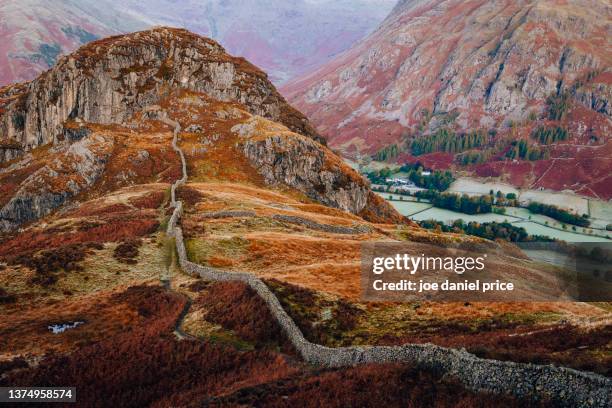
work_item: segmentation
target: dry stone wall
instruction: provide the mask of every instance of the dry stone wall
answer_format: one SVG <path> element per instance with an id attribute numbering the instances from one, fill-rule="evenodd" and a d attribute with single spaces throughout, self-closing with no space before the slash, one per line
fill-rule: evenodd
<path id="1" fill-rule="evenodd" d="M 177 143 L 180 126 L 175 122 L 166 122 L 175 125 L 173 147 L 180 155 L 183 168 L 183 177 L 173 185 L 171 203 L 175 208 L 168 226 L 168 234 L 175 237 L 176 247 L 180 267 L 188 274 L 215 281 L 241 281 L 249 285 L 266 303 L 272 315 L 287 338 L 306 363 L 326 367 L 345 367 L 368 363 L 408 363 L 456 378 L 470 390 L 512 395 L 534 399 L 548 399 L 561 407 L 608 407 L 612 405 L 612 380 L 596 374 L 560 367 L 499 361 L 479 358 L 463 350 L 450 349 L 430 344 L 409 344 L 401 346 L 359 346 L 332 348 L 309 342 L 295 323 L 283 308 L 277 298 L 261 279 L 249 273 L 227 271 L 196 264 L 188 260 L 181 228 L 178 224 L 182 211 L 182 203 L 176 200 L 175 194 L 176 188 L 185 183 L 187 179 L 185 158 Z"/>
<path id="2" fill-rule="evenodd" d="M 363 234 L 371 232 L 371 228 L 365 225 L 357 225 L 354 227 L 340 226 L 323 224 L 307 219 L 295 216 L 280 214 L 276 214 L 272 216 L 272 218 L 279 221 L 295 224 L 302 225 L 314 230 L 317 230 L 325 232 L 340 234 Z"/>

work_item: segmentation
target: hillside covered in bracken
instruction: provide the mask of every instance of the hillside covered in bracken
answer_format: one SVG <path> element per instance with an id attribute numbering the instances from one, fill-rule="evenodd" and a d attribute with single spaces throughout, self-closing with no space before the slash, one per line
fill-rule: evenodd
<path id="1" fill-rule="evenodd" d="M 569 406 L 577 397 L 535 387 L 512 392 L 491 384 L 485 371 L 471 384 L 452 371 L 410 360 L 401 364 L 382 360 L 342 367 L 310 363 L 299 351 L 268 298 L 240 279 L 206 279 L 185 269 L 185 259 L 210 271 L 257 279 L 308 341 L 326 350 L 349 346 L 388 346 L 431 343 L 457 355 L 550 366 L 524 366 L 534 370 L 551 370 L 587 382 L 602 407 L 610 374 L 610 303 L 540 302 L 366 302 L 360 295 L 361 248 L 364 243 L 385 242 L 403 243 L 412 251 L 447 248 L 467 248 L 488 253 L 492 277 L 544 284 L 562 269 L 532 261 L 513 244 L 417 227 L 370 190 L 369 183 L 331 151 L 306 117 L 288 104 L 261 71 L 243 59 L 231 56 L 216 42 L 181 29 L 161 28 L 97 40 L 60 59 L 55 66 L 32 81 L 0 88 L 0 316 L 0 386 L 77 386 L 77 406 L 161 407 L 176 406 L 499 406 Z M 553 366 L 570 367 L 580 371 L 557 369 Z"/>
<path id="2" fill-rule="evenodd" d="M 545 1 L 512 1 L 402 0 L 371 35 L 319 69 L 285 85 L 283 91 L 290 101 L 309 117 L 332 146 L 351 158 L 372 155 L 390 162 L 420 162 L 430 168 L 450 168 L 481 177 L 494 177 L 523 188 L 569 189 L 581 194 L 607 200 L 612 198 L 610 174 L 612 169 L 612 114 L 610 109 L 612 76 L 612 11 L 609 2 L 599 0 Z"/>

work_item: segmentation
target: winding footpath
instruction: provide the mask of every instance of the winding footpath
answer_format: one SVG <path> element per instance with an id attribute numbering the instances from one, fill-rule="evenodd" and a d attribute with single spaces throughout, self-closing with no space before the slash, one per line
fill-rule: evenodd
<path id="1" fill-rule="evenodd" d="M 428 344 L 409 344 L 401 346 L 357 346 L 332 348 L 309 342 L 281 305 L 277 298 L 261 279 L 249 273 L 227 271 L 199 265 L 188 260 L 184 244 L 182 230 L 178 224 L 182 215 L 183 205 L 176 197 L 176 190 L 187 182 L 187 169 L 185 157 L 177 142 L 181 125 L 165 116 L 162 120 L 174 128 L 172 147 L 180 155 L 182 167 L 182 177 L 171 186 L 171 205 L 174 209 L 167 228 L 167 235 L 175 238 L 179 266 L 190 275 L 216 281 L 240 281 L 246 283 L 266 302 L 271 314 L 302 359 L 309 364 L 326 367 L 346 367 L 367 363 L 408 363 L 425 369 L 432 370 L 457 379 L 467 388 L 472 390 L 540 399 L 550 399 L 557 407 L 612 407 L 612 380 L 597 374 L 560 367 L 508 362 L 479 358 L 463 350 L 451 349 Z M 187 310 L 187 306 L 177 324 L 177 331 Z"/>

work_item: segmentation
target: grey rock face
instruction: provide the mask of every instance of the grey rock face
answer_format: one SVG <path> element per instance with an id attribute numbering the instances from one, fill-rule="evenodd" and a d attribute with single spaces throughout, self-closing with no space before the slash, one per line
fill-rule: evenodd
<path id="1" fill-rule="evenodd" d="M 575 94 L 575 98 L 586 107 L 593 110 L 607 115 L 612 117 L 612 107 L 611 103 L 612 99 L 612 86 L 603 83 L 599 83 L 579 88 Z"/>
<path id="2" fill-rule="evenodd" d="M 111 124 L 124 124 L 135 112 L 157 103 L 162 96 L 173 89 L 182 89 L 206 93 L 215 99 L 238 102 L 246 106 L 251 112 L 283 123 L 294 131 L 314 138 L 318 136 L 305 117 L 289 106 L 263 73 L 243 59 L 231 57 L 215 42 L 182 30 L 159 28 L 151 30 L 94 42 L 61 59 L 55 67 L 31 82 L 3 89 L 0 94 L 0 145 L 10 143 L 24 150 L 56 141 L 63 132 L 63 124 L 68 119 L 77 119 L 92 123 Z M 4 161 L 16 155 L 0 147 L 0 160 Z"/>
<path id="3" fill-rule="evenodd" d="M 95 183 L 102 173 L 113 148 L 113 140 L 99 135 L 94 135 L 69 145 L 57 148 L 64 150 L 63 157 L 38 169 L 25 180 L 17 192 L 0 210 L 0 232 L 11 230 L 24 223 L 35 220 L 46 215 L 66 203 L 70 199 Z M 58 182 L 66 187 L 61 189 L 53 188 L 53 183 Z M 62 179 L 67 174 L 68 180 Z"/>
<path id="4" fill-rule="evenodd" d="M 325 154 L 320 145 L 309 139 L 303 138 L 288 138 L 281 136 L 272 136 L 259 140 L 247 140 L 243 146 L 243 153 L 263 177 L 268 184 L 285 184 L 305 193 L 309 197 L 330 206 L 342 209 L 357 214 L 365 208 L 368 200 L 369 190 L 366 185 L 352 180 L 343 172 L 332 167 L 326 168 Z"/>
<path id="5" fill-rule="evenodd" d="M 607 1 L 577 0 L 570 2 L 511 0 L 488 1 L 478 0 L 465 7 L 464 2 L 449 0 L 401 0 L 384 22 L 365 39 L 324 66 L 286 85 L 283 93 L 316 124 L 333 146 L 351 153 L 352 149 L 370 154 L 393 143 L 403 143 L 405 134 L 421 134 L 426 111 L 441 117 L 450 112 L 458 115 L 448 125 L 461 132 L 467 132 L 481 127 L 506 132 L 509 123 L 528 120 L 532 113 L 545 111 L 549 97 L 565 91 L 569 94 L 571 104 L 579 103 L 601 115 L 594 116 L 598 122 L 608 127 L 611 119 L 610 98 L 611 67 L 610 48 L 612 7 Z M 580 126 L 579 120 L 572 119 L 573 125 Z"/>

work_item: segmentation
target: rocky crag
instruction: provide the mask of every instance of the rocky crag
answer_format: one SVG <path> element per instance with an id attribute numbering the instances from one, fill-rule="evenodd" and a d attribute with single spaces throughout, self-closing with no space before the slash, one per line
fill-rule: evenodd
<path id="1" fill-rule="evenodd" d="M 177 29 L 162 28 L 92 42 L 60 60 L 53 68 L 31 82 L 3 88 L 0 92 L 0 107 L 2 114 L 0 121 L 1 149 L 5 159 L 16 156 L 16 152 L 59 140 L 65 120 L 71 119 L 103 124 L 125 124 L 134 113 L 159 102 L 161 95 L 170 89 L 179 88 L 205 93 L 218 100 L 239 102 L 248 108 L 250 112 L 282 123 L 295 131 L 320 140 L 314 129 L 303 115 L 289 106 L 263 73 L 244 59 L 231 57 L 214 41 Z"/>
<path id="2" fill-rule="evenodd" d="M 482 1 L 468 2 L 453 0 L 419 1 L 401 0 L 384 22 L 369 37 L 318 70 L 283 87 L 283 94 L 312 120 L 333 146 L 350 156 L 371 155 L 395 144 L 397 151 L 379 156 L 392 161 L 419 161 L 433 168 L 465 167 L 482 177 L 501 177 L 518 186 L 573 190 L 583 194 L 612 198 L 610 187 L 612 114 L 610 110 L 612 95 L 612 61 L 611 57 L 612 9 L 608 1 L 586 0 L 566 2 L 554 1 Z M 432 140 L 439 132 L 461 135 L 481 133 L 482 141 L 452 146 Z M 537 137 L 538 128 L 553 134 L 557 128 L 564 129 L 568 137 L 551 140 Z M 530 148 L 513 157 L 511 141 L 525 140 Z M 432 142 L 433 148 L 414 148 L 413 142 L 419 139 Z"/>
<path id="3" fill-rule="evenodd" d="M 98 389 L 133 391 L 132 384 L 159 380 L 163 393 L 169 380 L 187 384 L 161 367 L 173 366 L 173 373 L 216 372 L 223 366 L 236 366 L 239 376 L 224 377 L 220 393 L 227 393 L 226 382 L 252 389 L 254 378 L 266 387 L 273 381 L 297 376 L 294 367 L 310 372 L 318 366 L 341 368 L 365 363 L 394 362 L 457 379 L 449 391 L 482 390 L 500 397 L 503 392 L 530 399 L 550 398 L 558 405 L 609 405 L 609 378 L 583 371 L 481 359 L 459 350 L 465 342 L 444 347 L 411 344 L 414 340 L 397 338 L 397 346 L 364 346 L 380 343 L 369 334 L 405 330 L 388 321 L 361 314 L 381 306 L 370 303 L 352 304 L 359 297 L 360 249 L 363 242 L 402 241 L 415 250 L 423 243 L 496 247 L 500 252 L 495 264 L 498 272 L 527 279 L 540 274 L 540 266 L 515 256 L 501 256 L 505 246 L 464 235 L 433 232 L 400 223 L 404 220 L 366 187 L 367 183 L 327 148 L 308 135 L 294 132 L 286 124 L 252 113 L 261 107 L 162 81 L 151 103 L 135 110 L 120 123 L 91 122 L 100 112 L 90 112 L 89 122 L 79 117 L 65 119 L 60 135 L 0 165 L 0 202 L 3 229 L 11 230 L 0 237 L 0 309 L 7 318 L 0 330 L 5 347 L 0 359 L 6 371 L 0 379 L 22 385 L 57 377 L 56 363 Z M 383 304 L 385 315 L 397 322 L 423 322 L 415 330 L 457 327 L 457 317 L 465 317 L 465 324 L 450 334 L 462 336 L 476 326 L 482 336 L 522 334 L 549 328 L 529 322 L 570 317 L 586 326 L 606 324 L 609 314 L 587 304 L 563 304 L 570 312 L 547 305 L 464 305 L 452 312 L 445 306 L 421 318 L 426 305 Z M 307 308 L 317 324 L 339 323 L 350 314 L 381 326 L 363 333 L 367 343 L 350 340 L 339 346 L 311 336 L 287 304 L 271 279 L 304 288 L 295 293 L 310 303 L 323 300 L 321 312 Z M 214 296 L 221 314 L 250 319 L 255 325 L 239 323 L 247 332 L 262 331 L 266 348 L 236 351 L 236 336 L 203 314 L 202 295 L 215 285 L 186 275 L 178 269 L 209 280 L 240 280 L 251 287 L 252 297 Z M 568 354 L 574 359 L 598 353 L 601 348 L 590 348 L 592 337 L 607 339 L 604 332 L 582 332 Z M 175 290 L 193 298 L 162 313 L 155 313 L 172 299 L 152 296 L 152 291 L 172 297 Z M 77 320 L 86 322 L 61 337 L 47 331 L 47 325 Z M 298 364 L 273 350 L 283 339 L 309 364 Z M 194 390 L 195 382 L 184 389 L 188 403 L 212 396 L 210 389 Z M 260 365 L 245 374 L 244 367 L 269 358 L 292 365 L 283 373 L 276 365 Z M 157 29 L 177 43 L 191 36 L 183 32 Z M 22 383 L 17 376 L 41 370 L 50 374 Z M 575 368 L 587 370 L 606 364 L 592 357 Z M 106 369 L 111 374 L 100 376 L 97 366 L 119 360 L 121 367 Z M 100 52 L 126 39 L 121 37 L 101 42 Z M 153 393 L 143 392 L 149 402 L 132 403 L 138 406 L 159 402 Z M 144 350 L 142 345 L 157 335 L 165 339 Z M 152 366 L 149 352 L 166 359 Z M 194 366 L 194 358 L 221 364 Z M 318 321 L 328 307 L 336 308 L 325 321 Z M 280 377 L 261 379 L 261 372 L 280 373 Z M 502 324 L 510 314 L 520 326 Z M 335 330 L 329 339 L 345 336 L 345 329 Z M 206 352 L 213 339 L 219 353 Z M 16 95 L 30 84 L 8 90 Z M 483 315 L 495 317 L 479 327 Z M 538 350 L 537 359 L 554 354 Z M 126 287 L 138 296 L 125 298 Z M 354 320 L 346 329 L 358 329 Z M 123 371 L 137 376 L 113 375 Z M 251 355 L 248 361 L 233 357 Z M 552 360 L 564 366 L 569 360 Z M 174 399 L 165 405 L 182 405 Z M 90 349 L 93 359 L 83 358 Z M 185 366 L 175 365 L 184 357 Z M 72 357 L 76 365 L 65 364 Z"/>
<path id="4" fill-rule="evenodd" d="M 314 200 L 373 219 L 398 221 L 402 218 L 386 203 L 370 191 L 365 181 L 324 146 L 321 138 L 303 115 L 288 105 L 263 73 L 243 59 L 230 56 L 214 41 L 178 29 L 158 28 L 152 30 L 96 41 L 61 59 L 56 66 L 33 81 L 3 88 L 0 92 L 0 156 L 4 167 L 0 173 L 4 184 L 0 198 L 0 217 L 3 231 L 46 215 L 73 199 L 90 194 L 104 184 L 107 191 L 119 185 L 144 181 L 142 170 L 149 168 L 148 181 L 159 181 L 171 175 L 176 164 L 158 135 L 163 129 L 154 124 L 165 118 L 160 116 L 161 106 L 172 108 L 181 105 L 184 110 L 199 108 L 199 113 L 191 114 L 189 132 L 199 135 L 211 123 L 198 117 L 212 111 L 213 104 L 225 104 L 213 116 L 228 138 L 239 138 L 226 147 L 245 157 L 251 167 L 262 175 L 267 184 L 294 188 Z M 121 152 L 127 146 L 135 151 L 125 152 L 127 162 L 120 163 Z M 200 143 L 193 151 L 205 151 L 208 147 Z"/>

